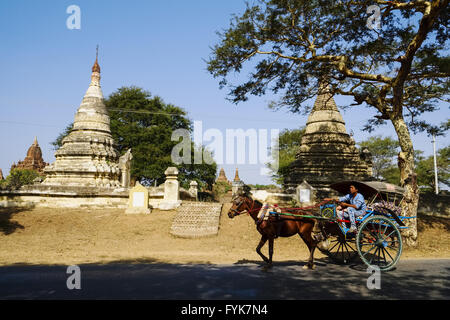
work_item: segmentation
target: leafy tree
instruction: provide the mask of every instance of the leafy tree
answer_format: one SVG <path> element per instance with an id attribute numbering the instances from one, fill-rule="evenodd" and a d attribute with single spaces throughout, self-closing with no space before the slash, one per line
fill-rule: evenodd
<path id="1" fill-rule="evenodd" d="M 390 137 L 383 138 L 379 135 L 380 136 L 374 136 L 364 141 L 357 143 L 362 148 L 367 148 L 370 152 L 372 156 L 373 170 L 373 176 L 377 179 L 382 179 L 382 175 L 383 171 L 392 166 L 394 159 L 397 155 L 399 146 L 398 142 L 394 140 Z"/>
<path id="2" fill-rule="evenodd" d="M 183 187 L 188 188 L 191 180 L 195 180 L 199 183 L 199 187 L 205 187 L 210 188 L 214 181 L 217 167 L 215 163 L 209 164 L 188 164 L 174 165 L 171 158 L 171 152 L 177 142 L 171 140 L 172 132 L 177 129 L 185 129 L 190 131 L 192 126 L 184 110 L 171 104 L 165 104 L 159 96 L 151 97 L 150 93 L 139 87 L 122 87 L 115 91 L 104 101 L 109 112 L 111 133 L 116 143 L 116 147 L 120 154 L 124 154 L 131 147 L 133 156 L 131 170 L 131 177 L 146 185 L 160 184 L 165 181 L 165 170 L 172 165 L 179 168 L 179 179 Z M 56 149 L 62 145 L 62 139 L 70 133 L 73 124 L 69 124 L 52 144 Z M 194 146 L 191 151 L 194 152 Z"/>
<path id="3" fill-rule="evenodd" d="M 243 15 L 234 17 L 229 28 L 220 33 L 220 43 L 213 46 L 212 55 L 207 62 L 210 73 L 220 79 L 220 87 L 230 87 L 229 99 L 236 103 L 247 100 L 249 95 L 262 96 L 269 90 L 278 95 L 279 100 L 271 104 L 279 108 L 286 107 L 293 112 L 307 111 L 303 103 L 316 95 L 319 88 L 327 84 L 331 93 L 351 96 L 355 102 L 354 106 L 364 105 L 376 110 L 379 114 L 369 121 L 365 128 L 370 131 L 375 126 L 390 121 L 395 129 L 401 150 L 399 154 L 400 176 L 401 184 L 406 188 L 402 212 L 412 216 L 416 215 L 419 195 L 414 164 L 414 152 L 410 131 L 440 130 L 420 117 L 423 113 L 435 111 L 439 100 L 444 100 L 449 91 L 450 59 L 445 49 L 448 41 L 449 0 L 392 1 L 378 0 L 261 0 L 253 4 L 248 4 Z M 380 31 L 367 26 L 374 14 L 366 9 L 373 4 L 379 6 L 382 18 Z M 415 245 L 417 237 L 416 219 L 408 219 L 408 224 L 411 228 L 404 232 L 407 245 Z M 237 85 L 229 83 L 229 79 L 242 79 L 233 75 L 250 69 L 247 80 Z"/>
<path id="4" fill-rule="evenodd" d="M 397 164 L 393 164 L 381 170 L 381 175 L 384 180 L 385 181 L 394 184 L 400 184 L 400 170 Z M 423 151 L 419 150 L 415 150 L 414 158 L 415 167 L 417 168 L 418 163 L 424 159 L 423 155 Z"/>
<path id="5" fill-rule="evenodd" d="M 230 191 L 232 190 L 232 186 L 226 182 L 222 181 L 215 182 L 212 189 L 214 197 L 216 200 L 220 200 L 223 197 Z"/>
<path id="6" fill-rule="evenodd" d="M 191 164 L 182 164 L 177 166 L 179 170 L 179 175 L 178 177 L 181 183 L 181 186 L 188 190 L 191 181 L 195 180 L 198 184 L 199 190 L 211 190 L 216 179 L 217 165 L 214 161 L 203 161 L 199 165 L 192 162 Z M 192 141 L 191 146 L 191 159 L 194 159 L 194 152 L 202 152 L 204 160 L 208 156 L 211 160 L 213 155 L 210 151 L 203 146 L 196 146 Z"/>
<path id="7" fill-rule="evenodd" d="M 269 185 L 254 184 L 249 184 L 247 185 L 253 189 L 264 190 L 274 189 L 278 189 L 279 187 L 276 185 L 271 184 Z"/>
<path id="8" fill-rule="evenodd" d="M 39 177 L 41 177 L 37 171 L 28 169 L 20 169 L 16 168 L 12 170 L 11 170 L 8 176 L 2 184 L 2 188 L 9 189 L 18 189 L 24 185 L 31 184 L 32 184 L 35 179 Z"/>
<path id="9" fill-rule="evenodd" d="M 422 191 L 429 192 L 434 192 L 435 188 L 434 161 L 434 156 L 432 155 L 426 158 L 422 156 L 422 151 L 416 149 L 416 159 L 415 163 L 417 176 L 418 184 Z M 438 150 L 436 158 L 438 175 L 438 182 L 450 188 L 450 146 Z M 392 165 L 382 170 L 382 177 L 388 182 L 398 184 L 400 175 L 399 168 L 396 166 Z"/>
<path id="10" fill-rule="evenodd" d="M 304 126 L 303 128 L 290 130 L 286 129 L 282 130 L 279 135 L 279 141 L 278 146 L 279 150 L 277 159 L 273 159 L 275 163 L 278 160 L 278 168 L 274 167 L 270 162 L 267 166 L 271 172 L 272 180 L 276 183 L 282 185 L 284 184 L 285 179 L 289 174 L 289 165 L 293 162 L 301 144 L 301 140 L 305 130 Z M 276 153 L 272 153 L 272 156 L 276 155 Z"/>
<path id="11" fill-rule="evenodd" d="M 417 166 L 418 182 L 419 186 L 423 188 L 425 191 L 429 191 L 433 192 L 435 189 L 435 183 L 434 160 L 434 156 L 430 156 L 418 162 Z M 450 187 L 450 145 L 437 151 L 436 160 L 437 164 L 438 178 L 438 182 Z"/>

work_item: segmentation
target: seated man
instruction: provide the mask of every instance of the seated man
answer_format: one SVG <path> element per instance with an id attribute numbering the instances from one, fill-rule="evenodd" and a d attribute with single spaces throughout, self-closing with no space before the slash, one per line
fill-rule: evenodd
<path id="1" fill-rule="evenodd" d="M 356 227 L 355 217 L 357 217 L 365 214 L 366 206 L 364 198 L 362 194 L 358 193 L 358 190 L 355 185 L 350 185 L 350 193 L 343 197 L 339 197 L 339 205 L 337 208 L 337 214 L 339 219 L 343 220 L 344 217 L 348 217 L 351 223 L 351 228 L 350 226 L 349 232 L 354 232 L 357 230 Z M 334 199 L 324 199 L 329 201 Z M 344 222 L 342 226 L 345 226 Z"/>

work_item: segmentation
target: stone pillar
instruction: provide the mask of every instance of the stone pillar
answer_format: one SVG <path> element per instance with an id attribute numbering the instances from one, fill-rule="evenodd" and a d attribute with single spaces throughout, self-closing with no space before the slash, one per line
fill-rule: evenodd
<path id="1" fill-rule="evenodd" d="M 180 200 L 179 193 L 179 181 L 177 180 L 178 176 L 178 169 L 175 167 L 170 167 L 165 171 L 166 179 L 164 186 L 164 197 L 163 201 L 159 204 L 159 209 L 164 210 L 171 210 L 176 208 L 180 206 L 182 201 Z"/>
<path id="2" fill-rule="evenodd" d="M 131 149 L 129 149 L 124 155 L 119 158 L 119 168 L 121 172 L 121 183 L 122 187 L 126 188 L 130 188 L 131 176 L 131 161 L 133 157 L 131 153 Z"/>
<path id="3" fill-rule="evenodd" d="M 189 191 L 194 197 L 195 195 L 195 199 L 198 200 L 198 183 L 195 181 L 191 181 Z"/>

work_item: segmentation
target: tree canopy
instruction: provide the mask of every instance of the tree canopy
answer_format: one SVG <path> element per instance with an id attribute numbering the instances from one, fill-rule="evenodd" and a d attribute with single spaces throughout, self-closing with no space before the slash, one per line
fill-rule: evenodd
<path id="1" fill-rule="evenodd" d="M 370 152 L 372 156 L 373 177 L 377 179 L 382 179 L 384 171 L 392 166 L 394 162 L 394 157 L 396 157 L 398 153 L 399 146 L 398 142 L 390 137 L 383 137 L 379 135 L 377 136 L 373 136 L 364 141 L 359 142 L 358 145 L 362 148 L 367 148 Z M 395 184 L 399 184 L 398 180 Z"/>
<path id="2" fill-rule="evenodd" d="M 14 189 L 12 190 L 19 189 L 22 185 L 32 184 L 36 178 L 43 178 L 37 171 L 30 169 L 22 169 L 16 168 L 11 170 L 9 174 L 5 180 L 0 180 L 0 189 Z"/>
<path id="3" fill-rule="evenodd" d="M 415 161 L 418 185 L 422 192 L 434 192 L 435 188 L 434 156 L 433 155 L 426 157 L 422 156 L 423 152 L 419 150 L 416 150 L 416 161 Z M 443 186 L 450 189 L 450 146 L 448 146 L 437 150 L 436 155 L 438 182 L 440 185 L 440 190 Z M 381 173 L 383 179 L 394 184 L 399 184 L 400 176 L 399 168 L 394 164 L 383 169 Z"/>
<path id="4" fill-rule="evenodd" d="M 276 93 L 281 98 L 274 104 L 279 107 L 287 107 L 294 112 L 305 110 L 302 103 L 316 95 L 320 81 L 327 80 L 333 93 L 352 96 L 356 105 L 363 104 L 376 108 L 380 114 L 374 119 L 370 119 L 365 129 L 369 130 L 388 119 L 405 116 L 409 127 L 414 130 L 440 130 L 438 126 L 434 126 L 419 118 L 422 113 L 435 111 L 439 100 L 449 101 L 444 97 L 449 91 L 450 59 L 445 49 L 448 39 L 448 22 L 449 14 L 448 1 L 388 1 L 294 0 L 257 1 L 255 5 L 248 5 L 243 15 L 234 17 L 229 28 L 220 34 L 220 43 L 215 45 L 208 63 L 208 69 L 215 77 L 219 77 L 221 86 L 229 86 L 229 98 L 236 103 L 247 100 L 249 95 L 262 95 L 269 91 Z M 366 10 L 375 3 L 381 8 L 381 30 L 372 30 L 367 27 L 367 23 L 372 14 Z M 246 65 L 254 70 L 248 74 L 248 81 L 235 85 L 229 82 L 229 76 L 245 70 Z"/>

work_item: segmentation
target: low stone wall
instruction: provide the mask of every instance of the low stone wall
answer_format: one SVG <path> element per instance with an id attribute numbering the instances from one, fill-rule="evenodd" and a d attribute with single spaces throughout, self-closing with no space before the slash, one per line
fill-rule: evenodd
<path id="1" fill-rule="evenodd" d="M 123 188 L 115 189 L 92 187 L 56 187 L 40 185 L 25 186 L 18 190 L 10 191 L 0 190 L 0 207 L 44 207 L 67 208 L 80 208 L 84 207 L 99 208 L 126 208 L 128 203 L 128 190 Z"/>
<path id="2" fill-rule="evenodd" d="M 39 184 L 25 186 L 18 190 L 10 191 L 4 190 L 0 190 L 0 207 L 38 207 L 61 208 L 82 208 L 86 207 L 93 208 L 127 208 L 129 200 L 129 188 L 120 188 L 80 187 L 67 186 L 63 187 L 48 186 Z M 164 185 L 157 187 L 147 187 L 149 194 L 149 208 L 159 208 L 160 203 L 164 202 Z M 180 188 L 180 198 L 183 200 L 196 201 L 195 197 L 187 190 Z"/>
<path id="3" fill-rule="evenodd" d="M 421 194 L 419 199 L 419 203 L 418 212 L 423 214 L 450 217 L 450 195 L 448 194 L 441 195 L 429 194 Z"/>

